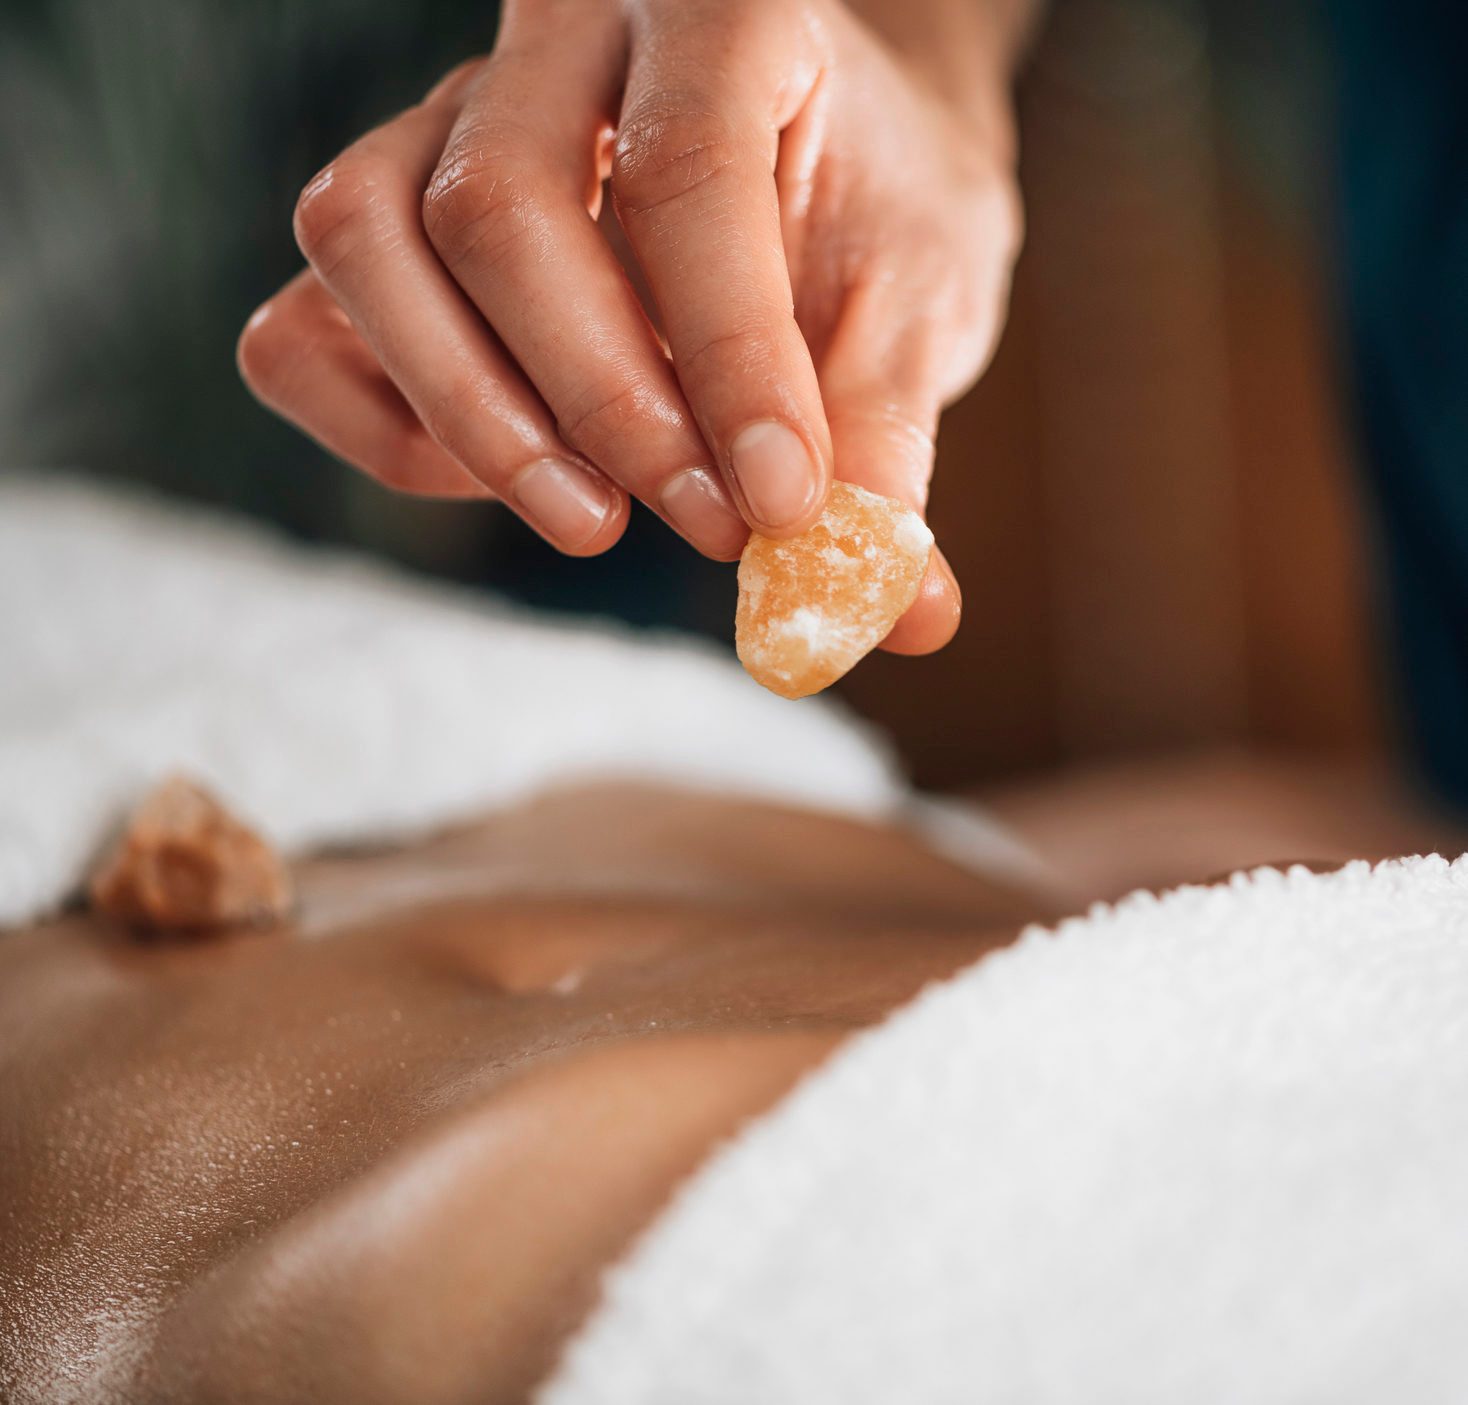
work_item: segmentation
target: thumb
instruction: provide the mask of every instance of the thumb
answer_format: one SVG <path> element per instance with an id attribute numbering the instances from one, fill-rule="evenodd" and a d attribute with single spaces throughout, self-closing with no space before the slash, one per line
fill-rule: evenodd
<path id="1" fill-rule="evenodd" d="M 906 358 L 876 349 L 869 340 L 862 348 L 844 326 L 823 366 L 821 379 L 837 478 L 899 501 L 925 515 L 935 451 L 934 437 L 942 399 L 935 378 L 923 371 L 924 357 Z M 945 646 L 956 632 L 961 614 L 960 589 L 946 560 L 935 546 L 917 599 L 880 647 L 902 654 L 926 654 Z"/>

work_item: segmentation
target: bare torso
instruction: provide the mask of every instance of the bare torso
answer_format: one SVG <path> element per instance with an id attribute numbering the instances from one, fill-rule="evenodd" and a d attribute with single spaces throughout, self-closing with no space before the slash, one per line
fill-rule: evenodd
<path id="1" fill-rule="evenodd" d="M 303 903 L 292 927 L 186 943 L 144 942 L 79 915 L 0 939 L 0 1393 L 15 1399 L 482 1401 L 523 1399 L 595 1300 L 597 1278 L 712 1147 L 773 1101 L 844 1036 L 1013 935 L 1046 904 L 961 872 L 896 831 L 704 797 L 621 788 L 567 793 L 403 852 L 312 861 L 298 870 Z"/>

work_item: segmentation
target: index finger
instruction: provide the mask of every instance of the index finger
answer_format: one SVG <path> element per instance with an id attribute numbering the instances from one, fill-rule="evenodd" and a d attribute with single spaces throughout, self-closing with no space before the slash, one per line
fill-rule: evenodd
<path id="1" fill-rule="evenodd" d="M 790 535 L 810 525 L 823 507 L 832 472 L 831 444 L 815 369 L 794 315 L 775 178 L 780 128 L 796 116 L 820 70 L 801 50 L 810 43 L 803 26 L 791 22 L 789 7 L 678 0 L 659 12 L 655 36 L 635 30 L 611 182 L 615 208 L 654 295 L 684 393 L 746 519 L 767 535 Z"/>

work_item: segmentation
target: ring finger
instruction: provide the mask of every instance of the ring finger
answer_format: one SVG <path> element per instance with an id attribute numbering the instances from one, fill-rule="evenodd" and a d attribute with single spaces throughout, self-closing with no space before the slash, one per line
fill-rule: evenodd
<path id="1" fill-rule="evenodd" d="M 563 442 L 548 409 L 444 269 L 423 231 L 420 198 L 458 113 L 453 93 L 441 87 L 427 101 L 359 140 L 308 185 L 297 207 L 297 237 L 315 272 L 366 341 L 433 441 L 562 550 L 577 555 L 597 554 L 619 539 L 627 519 L 626 493 Z"/>

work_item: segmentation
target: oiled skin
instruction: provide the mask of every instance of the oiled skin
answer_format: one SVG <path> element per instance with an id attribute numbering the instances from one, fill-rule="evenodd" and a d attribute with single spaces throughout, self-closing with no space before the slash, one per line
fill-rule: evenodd
<path id="1" fill-rule="evenodd" d="M 5 1400 L 475 1402 L 523 1399 L 550 1368 L 560 1343 L 593 1304 L 598 1275 L 715 1144 L 781 1095 L 846 1034 L 1011 936 L 1046 905 L 959 872 L 896 831 L 710 798 L 619 788 L 565 794 L 406 851 L 300 865 L 301 912 L 291 927 L 192 942 L 148 943 L 79 915 L 0 938 L 0 1392 Z"/>

